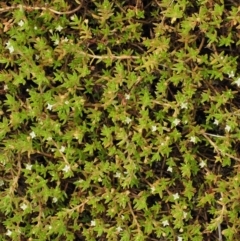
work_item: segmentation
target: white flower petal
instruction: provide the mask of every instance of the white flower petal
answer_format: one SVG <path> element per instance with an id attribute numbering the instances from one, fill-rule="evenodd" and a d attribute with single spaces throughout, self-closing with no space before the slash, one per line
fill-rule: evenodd
<path id="1" fill-rule="evenodd" d="M 95 220 L 92 220 L 90 225 L 92 226 L 96 226 L 96 224 Z"/>
<path id="2" fill-rule="evenodd" d="M 169 221 L 168 220 L 164 220 L 163 222 L 162 220 L 162 224 L 165 228 L 165 226 L 169 226 Z"/>
<path id="3" fill-rule="evenodd" d="M 180 194 L 177 193 L 173 194 L 174 201 L 175 200 L 179 199 L 179 195 Z"/>

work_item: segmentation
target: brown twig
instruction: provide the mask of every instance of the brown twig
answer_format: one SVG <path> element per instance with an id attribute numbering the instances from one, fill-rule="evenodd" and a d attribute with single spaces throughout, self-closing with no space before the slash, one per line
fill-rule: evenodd
<path id="1" fill-rule="evenodd" d="M 51 8 L 45 7 L 36 7 L 23 5 L 19 4 L 21 5 L 12 6 L 8 7 L 0 8 L 0 13 L 3 12 L 8 12 L 12 10 L 18 9 L 23 10 L 30 11 L 34 10 L 49 11 L 56 14 L 61 15 L 65 15 L 72 14 L 78 11 L 82 6 L 82 4 L 79 4 L 75 9 L 67 11 L 62 12 L 60 11 L 55 10 Z"/>

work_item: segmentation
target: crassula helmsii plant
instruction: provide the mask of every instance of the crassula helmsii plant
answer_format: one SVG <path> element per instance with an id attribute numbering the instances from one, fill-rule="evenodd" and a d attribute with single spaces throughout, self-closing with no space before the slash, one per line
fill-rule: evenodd
<path id="1" fill-rule="evenodd" d="M 0 25 L 1 37 L 0 53 L 1 109 L 0 136 L 1 140 L 0 165 L 0 234 L 1 240 L 84 240 L 88 241 L 101 240 L 141 241 L 172 240 L 181 241 L 240 240 L 239 204 L 239 185 L 240 181 L 239 166 L 239 105 L 240 69 L 239 61 L 240 11 L 238 1 L 208 0 L 189 1 L 183 0 L 82 1 L 53 0 L 47 4 L 43 1 L 16 1 L 1 2 L 0 15 L 2 20 Z"/>

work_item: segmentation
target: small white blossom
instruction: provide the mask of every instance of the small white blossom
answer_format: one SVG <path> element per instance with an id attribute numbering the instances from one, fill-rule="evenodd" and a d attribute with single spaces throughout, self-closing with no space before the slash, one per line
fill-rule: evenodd
<path id="1" fill-rule="evenodd" d="M 234 83 L 239 87 L 240 87 L 240 76 Z"/>
<path id="2" fill-rule="evenodd" d="M 51 141 L 52 139 L 52 137 L 50 135 L 47 139 L 47 141 Z"/>
<path id="3" fill-rule="evenodd" d="M 56 39 L 54 42 L 55 47 L 56 46 L 59 45 L 59 39 Z"/>
<path id="4" fill-rule="evenodd" d="M 183 232 L 183 228 L 182 227 L 179 231 L 181 234 Z"/>
<path id="5" fill-rule="evenodd" d="M 96 226 L 96 221 L 94 220 L 91 221 L 91 226 Z"/>
<path id="6" fill-rule="evenodd" d="M 125 99 L 128 100 L 130 99 L 130 95 L 129 94 L 125 94 Z"/>
<path id="7" fill-rule="evenodd" d="M 121 219 L 124 220 L 125 219 L 124 215 L 121 215 Z"/>
<path id="8" fill-rule="evenodd" d="M 49 110 L 52 110 L 53 105 L 52 105 L 48 103 L 47 106 L 48 111 Z"/>
<path id="9" fill-rule="evenodd" d="M 172 172 L 173 170 L 171 166 L 170 165 L 167 169 L 168 172 Z"/>
<path id="10" fill-rule="evenodd" d="M 176 241 L 182 241 L 184 239 L 182 237 L 178 236 L 178 240 Z"/>
<path id="11" fill-rule="evenodd" d="M 163 222 L 162 220 L 162 224 L 165 228 L 165 226 L 169 226 L 169 221 L 168 220 L 164 220 Z"/>
<path id="12" fill-rule="evenodd" d="M 55 203 L 58 201 L 58 198 L 54 197 L 53 196 L 52 202 Z"/>
<path id="13" fill-rule="evenodd" d="M 188 103 L 184 102 L 182 103 L 181 104 L 181 109 L 188 109 Z"/>
<path id="14" fill-rule="evenodd" d="M 61 32 L 63 28 L 61 25 L 58 25 L 56 28 L 57 31 Z"/>
<path id="15" fill-rule="evenodd" d="M 220 122 L 216 119 L 215 119 L 213 124 L 218 125 L 219 123 Z"/>
<path id="16" fill-rule="evenodd" d="M 23 202 L 20 206 L 20 207 L 22 210 L 26 210 L 27 209 L 27 205 L 24 203 Z"/>
<path id="17" fill-rule="evenodd" d="M 205 162 L 202 160 L 199 164 L 200 167 L 203 168 L 206 166 L 206 162 Z"/>
<path id="18" fill-rule="evenodd" d="M 32 165 L 31 164 L 27 164 L 26 166 L 26 170 L 32 170 Z"/>
<path id="19" fill-rule="evenodd" d="M 154 193 L 156 189 L 153 185 L 150 189 L 151 189 L 151 193 Z"/>
<path id="20" fill-rule="evenodd" d="M 173 194 L 174 201 L 175 200 L 179 199 L 179 195 L 180 194 L 177 193 Z"/>
<path id="21" fill-rule="evenodd" d="M 69 40 L 66 36 L 62 41 L 63 43 L 67 43 Z"/>
<path id="22" fill-rule="evenodd" d="M 152 132 L 154 132 L 158 129 L 157 128 L 154 124 L 154 126 L 152 126 Z"/>
<path id="23" fill-rule="evenodd" d="M 131 123 L 132 120 L 128 117 L 125 119 L 125 121 L 127 124 Z"/>
<path id="24" fill-rule="evenodd" d="M 183 212 L 183 218 L 185 219 L 187 216 L 187 212 Z"/>
<path id="25" fill-rule="evenodd" d="M 30 134 L 30 135 L 32 139 L 36 137 L 36 135 L 34 131 L 33 130 Z"/>
<path id="26" fill-rule="evenodd" d="M 37 26 L 34 26 L 34 30 L 37 30 L 38 29 Z"/>
<path id="27" fill-rule="evenodd" d="M 100 176 L 98 179 L 98 182 L 102 182 L 102 178 Z"/>
<path id="28" fill-rule="evenodd" d="M 4 185 L 4 181 L 2 180 L 0 180 L 0 186 L 3 186 Z"/>
<path id="29" fill-rule="evenodd" d="M 52 35 L 53 34 L 53 30 L 51 29 L 49 29 L 49 31 Z"/>
<path id="30" fill-rule="evenodd" d="M 21 19 L 18 23 L 18 24 L 21 28 L 24 24 L 24 21 L 22 20 Z"/>
<path id="31" fill-rule="evenodd" d="M 122 231 L 123 229 L 122 230 L 121 226 L 118 226 L 116 229 L 118 233 Z"/>
<path id="32" fill-rule="evenodd" d="M 35 55 L 35 59 L 38 60 L 39 60 L 40 56 L 36 54 Z"/>
<path id="33" fill-rule="evenodd" d="M 228 77 L 231 78 L 235 76 L 234 71 L 232 71 L 228 73 Z"/>
<path id="34" fill-rule="evenodd" d="M 69 101 L 67 101 L 63 102 L 67 105 L 69 104 Z"/>
<path id="35" fill-rule="evenodd" d="M 73 15 L 69 18 L 73 21 L 74 21 L 75 17 L 75 15 Z"/>
<path id="36" fill-rule="evenodd" d="M 195 136 L 191 136 L 190 138 L 190 142 L 195 143 L 196 143 L 196 137 Z"/>
<path id="37" fill-rule="evenodd" d="M 225 129 L 228 133 L 231 129 L 232 128 L 228 125 L 226 125 Z"/>
<path id="38" fill-rule="evenodd" d="M 60 151 L 60 152 L 64 152 L 66 148 L 64 147 L 66 146 L 61 146 Z"/>
<path id="39" fill-rule="evenodd" d="M 69 165 L 65 165 L 65 167 L 61 170 L 65 172 L 69 172 L 70 170 L 70 166 Z"/>
<path id="40" fill-rule="evenodd" d="M 8 49 L 10 53 L 13 53 L 14 51 L 14 47 L 13 46 L 9 46 Z"/>
<path id="41" fill-rule="evenodd" d="M 8 85 L 5 84 L 4 87 L 4 91 L 7 91 L 8 89 Z"/>
<path id="42" fill-rule="evenodd" d="M 179 119 L 175 119 L 173 122 L 173 123 L 176 127 L 180 122 L 180 120 Z"/>
<path id="43" fill-rule="evenodd" d="M 48 229 L 51 230 L 52 228 L 51 224 L 50 226 L 49 224 Z"/>
<path id="44" fill-rule="evenodd" d="M 7 230 L 6 234 L 7 236 L 11 236 L 12 235 L 12 231 L 8 230 Z"/>
<path id="45" fill-rule="evenodd" d="M 116 175 L 115 173 L 114 177 L 119 178 L 121 177 L 121 173 L 120 172 L 116 172 Z"/>

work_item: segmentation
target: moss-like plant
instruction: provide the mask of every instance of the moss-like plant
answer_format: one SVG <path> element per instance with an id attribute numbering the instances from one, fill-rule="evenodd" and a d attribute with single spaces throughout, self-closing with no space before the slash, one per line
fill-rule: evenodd
<path id="1" fill-rule="evenodd" d="M 104 240 L 117 241 L 142 241 L 171 240 L 181 241 L 240 240 L 239 204 L 240 195 L 239 154 L 239 96 L 240 78 L 239 49 L 240 10 L 236 1 L 210 0 L 187 1 L 183 0 L 81 1 L 54 0 L 46 4 L 42 0 L 32 1 L 12 0 L 1 4 L 0 11 L 1 20 L 0 69 L 1 106 L 0 127 L 0 240 L 22 240 L 43 241 L 47 240 L 86 241 Z"/>

